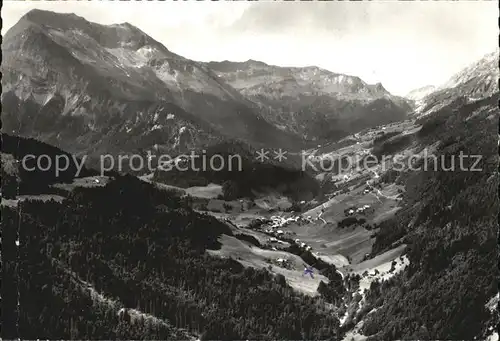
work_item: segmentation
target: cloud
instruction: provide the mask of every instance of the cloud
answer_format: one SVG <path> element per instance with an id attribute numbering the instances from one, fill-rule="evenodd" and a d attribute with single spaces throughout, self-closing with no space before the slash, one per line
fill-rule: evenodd
<path id="1" fill-rule="evenodd" d="M 260 2 L 252 3 L 227 30 L 240 39 L 250 34 L 261 37 L 261 43 L 277 56 L 264 55 L 256 48 L 254 54 L 270 62 L 277 62 L 281 57 L 281 64 L 309 65 L 314 64 L 335 71 L 357 75 L 369 82 L 382 82 L 393 93 L 404 94 L 414 88 L 430 84 L 440 84 L 460 69 L 496 48 L 498 29 L 497 25 L 498 9 L 493 1 L 383 2 L 379 1 L 361 2 Z"/>
<path id="2" fill-rule="evenodd" d="M 265 1 L 252 4 L 231 27 L 237 33 L 249 31 L 264 33 L 283 33 L 299 31 L 310 26 L 319 31 L 332 34 L 360 35 L 381 33 L 391 36 L 402 32 L 412 36 L 431 37 L 439 39 L 456 40 L 468 40 L 476 35 L 475 25 L 485 26 L 485 19 L 489 19 L 489 27 L 493 28 L 496 23 L 490 20 L 498 16 L 496 7 L 493 1 L 477 1 L 455 2 L 445 1 L 423 2 L 379 2 L 375 1 L 365 2 L 294 2 L 290 3 Z"/>
<path id="3" fill-rule="evenodd" d="M 355 5 L 357 10 L 351 5 L 339 2 L 293 2 L 289 3 L 273 2 L 260 2 L 258 3 L 253 3 L 231 27 L 237 32 L 244 31 L 252 31 L 264 33 L 284 33 L 299 30 L 304 27 L 311 26 L 321 29 L 339 32 L 346 32 L 354 28 L 360 24 L 363 19 L 361 14 L 367 6 L 360 7 Z M 357 13 L 357 16 L 349 15 L 351 13 Z"/>

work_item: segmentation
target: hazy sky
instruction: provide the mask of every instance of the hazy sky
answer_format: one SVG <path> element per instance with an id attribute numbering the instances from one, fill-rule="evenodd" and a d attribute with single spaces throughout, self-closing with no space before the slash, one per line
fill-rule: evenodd
<path id="1" fill-rule="evenodd" d="M 498 6 L 496 1 L 481 1 L 397 2 L 393 1 L 359 2 L 143 2 L 29 1 L 6 1 L 3 5 L 2 12 L 3 24 L 2 33 L 16 23 L 23 14 L 34 8 L 63 12 L 72 12 L 90 21 L 106 24 L 129 22 L 159 41 L 172 51 L 185 57 L 199 61 L 222 60 L 242 61 L 252 59 L 283 66 L 303 66 L 316 65 L 335 72 L 357 75 L 369 83 L 381 82 L 392 93 L 402 95 L 413 89 L 430 84 L 438 86 L 463 67 L 498 47 Z"/>

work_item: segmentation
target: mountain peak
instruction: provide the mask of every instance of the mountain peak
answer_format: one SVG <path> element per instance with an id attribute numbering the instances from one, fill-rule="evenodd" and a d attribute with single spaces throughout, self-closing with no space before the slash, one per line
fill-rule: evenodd
<path id="1" fill-rule="evenodd" d="M 137 27 L 132 24 L 131 24 L 128 22 L 122 22 L 124 23 L 112 24 L 107 27 L 110 27 L 127 30 L 136 32 L 140 32 L 141 34 L 146 35 L 144 32 Z"/>
<path id="2" fill-rule="evenodd" d="M 135 26 L 127 22 L 117 24 L 105 25 L 88 21 L 84 18 L 72 13 L 61 13 L 37 9 L 33 9 L 25 14 L 5 35 L 5 40 L 10 39 L 25 31 L 30 27 L 34 27 L 52 36 L 56 40 L 60 39 L 69 33 L 79 36 L 83 35 L 95 40 L 99 44 L 106 48 L 117 48 L 126 46 L 136 50 L 147 45 L 153 46 L 157 49 L 167 52 L 173 55 L 167 48 L 157 41 Z"/>
<path id="3" fill-rule="evenodd" d="M 426 115 L 454 102 L 459 99 L 465 99 L 469 101 L 474 101 L 491 96 L 498 93 L 499 89 L 498 83 L 499 71 L 498 67 L 499 59 L 499 51 L 497 50 L 485 55 L 480 59 L 470 64 L 454 75 L 446 82 L 435 89 L 424 98 L 422 103 L 415 112 L 419 115 Z"/>
<path id="4" fill-rule="evenodd" d="M 269 65 L 261 61 L 250 59 L 249 59 L 244 63 L 250 64 L 263 66 L 267 66 Z"/>
<path id="5" fill-rule="evenodd" d="M 124 23 L 113 24 L 110 26 L 123 26 L 131 28 L 136 28 L 136 27 L 128 22 L 122 22 Z"/>
<path id="6" fill-rule="evenodd" d="M 56 143 L 66 143 L 75 137 L 86 136 L 80 140 L 93 146 L 77 145 L 74 150 L 83 151 L 95 147 L 98 139 L 90 140 L 91 134 L 101 134 L 112 126 L 118 140 L 122 131 L 140 136 L 159 135 L 161 130 L 165 136 L 176 136 L 183 125 L 194 132 L 191 142 L 181 144 L 185 147 L 193 146 L 199 141 L 220 136 L 245 140 L 251 143 L 278 146 L 299 146 L 300 137 L 285 133 L 262 118 L 251 102 L 206 67 L 171 52 L 160 43 L 128 22 L 105 25 L 88 21 L 73 14 L 34 10 L 29 12 L 7 32 L 2 48 L 3 55 L 2 68 L 4 72 L 4 91 L 11 91 L 16 97 L 5 106 L 11 130 L 18 129 L 19 105 L 28 108 L 25 112 L 37 112 L 32 106 L 53 116 L 41 115 L 37 122 L 48 122 L 64 131 L 67 136 Z M 161 142 L 176 150 L 181 147 L 173 138 L 166 142 L 163 136 Z M 64 120 L 71 120 L 76 128 L 71 132 Z M 122 149 L 121 142 L 114 141 L 110 145 L 117 150 Z M 166 105 L 174 107 L 167 111 Z"/>
<path id="7" fill-rule="evenodd" d="M 465 68 L 460 71 L 451 77 L 441 88 L 451 88 L 456 86 L 462 83 L 467 83 L 470 79 L 480 77 L 478 76 L 485 77 L 491 76 L 490 79 L 499 74 L 498 73 L 499 51 L 497 50 L 484 55 L 481 59 L 470 64 Z"/>
<path id="8" fill-rule="evenodd" d="M 58 26 L 62 24 L 68 24 L 68 21 L 73 22 L 89 23 L 86 19 L 77 15 L 73 13 L 63 13 L 37 9 L 32 9 L 24 15 L 21 19 L 25 19 L 37 24 L 45 25 L 49 24 Z"/>
<path id="9" fill-rule="evenodd" d="M 377 82 L 377 83 L 373 85 L 373 88 L 377 91 L 384 92 L 388 92 L 382 84 L 381 82 Z"/>
<path id="10" fill-rule="evenodd" d="M 49 28 L 57 27 L 66 30 L 72 27 L 77 27 L 88 23 L 85 19 L 72 13 L 57 13 L 55 12 L 37 9 L 32 9 L 23 15 L 18 22 L 7 31 L 4 37 L 4 42 L 25 32 L 28 30 L 39 33 Z M 2 49 L 4 49 L 4 43 L 2 43 Z"/>

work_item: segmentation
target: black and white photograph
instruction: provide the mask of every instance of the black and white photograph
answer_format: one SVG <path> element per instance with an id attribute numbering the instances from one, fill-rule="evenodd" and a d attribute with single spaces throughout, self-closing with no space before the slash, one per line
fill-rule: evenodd
<path id="1" fill-rule="evenodd" d="M 30 1 L 5 0 L 2 5 L 1 118 L 1 340 L 323 340 L 334 341 L 499 340 L 498 284 L 499 150 L 499 1 L 476 0 L 442 1 Z"/>

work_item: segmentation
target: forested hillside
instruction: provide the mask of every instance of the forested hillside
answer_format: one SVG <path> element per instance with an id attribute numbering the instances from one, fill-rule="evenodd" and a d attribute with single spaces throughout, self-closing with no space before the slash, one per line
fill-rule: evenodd
<path id="1" fill-rule="evenodd" d="M 58 148 L 31 138 L 25 138 L 2 133 L 2 142 L 1 153 L 3 154 L 1 172 L 3 197 L 12 197 L 18 194 L 37 193 L 44 190 L 47 190 L 47 186 L 55 182 L 70 182 L 76 177 L 83 177 L 97 174 L 96 171 L 89 169 L 84 166 L 79 170 L 81 159 L 75 158 L 70 154 Z M 37 158 L 43 155 L 43 157 L 40 161 L 40 166 L 37 166 Z M 56 169 L 56 165 L 60 165 L 59 169 Z M 23 166 L 23 159 L 26 157 L 25 161 Z"/>
<path id="2" fill-rule="evenodd" d="M 187 339 L 191 334 L 206 339 L 337 339 L 339 322 L 335 315 L 321 304 L 321 299 L 304 296 L 295 292 L 287 285 L 284 277 L 276 277 L 263 270 L 245 269 L 234 260 L 213 258 L 204 253 L 207 248 L 218 249 L 217 237 L 223 233 L 231 235 L 229 227 L 212 217 L 195 213 L 180 199 L 159 190 L 133 177 L 117 177 L 104 188 L 76 189 L 63 203 L 27 201 L 19 204 L 17 209 L 3 208 L 2 217 L 3 270 L 2 303 L 4 321 L 2 328 L 2 338 L 97 339 Z M 120 308 L 136 309 L 119 315 Z M 19 248 L 14 242 L 19 239 Z"/>
<path id="3" fill-rule="evenodd" d="M 297 200 L 310 199 L 319 194 L 320 188 L 319 182 L 309 173 L 301 170 L 300 166 L 287 159 L 280 163 L 271 157 L 275 156 L 271 153 L 269 159 L 262 162 L 256 160 L 256 150 L 249 145 L 238 141 L 226 141 L 209 147 L 205 150 L 194 153 L 195 158 L 186 162 L 183 166 L 186 170 L 181 170 L 175 167 L 165 170 L 156 169 L 154 178 L 156 181 L 181 187 L 204 186 L 210 183 L 224 184 L 230 190 L 227 194 L 228 198 L 253 197 L 255 191 L 276 191 Z M 213 166 L 210 164 L 213 157 Z"/>
<path id="4" fill-rule="evenodd" d="M 363 332 L 371 340 L 421 339 L 425 340 L 448 339 L 473 339 L 479 335 L 484 337 L 490 315 L 485 305 L 497 292 L 497 288 L 498 174 L 498 153 L 496 140 L 498 119 L 497 108 L 497 95 L 456 109 L 445 108 L 421 120 L 423 126 L 417 135 L 423 147 L 440 141 L 436 154 L 439 164 L 442 156 L 447 169 L 455 162 L 454 170 L 443 170 L 440 163 L 437 170 L 431 169 L 409 173 L 402 177 L 407 186 L 403 207 L 394 220 L 383 223 L 373 250 L 380 253 L 402 237 L 409 247 L 410 268 L 382 285 L 372 285 L 367 312 L 374 308 L 378 309 L 366 317 Z M 464 158 L 461 171 L 458 158 L 461 152 L 467 156 L 478 155 L 481 159 L 477 165 L 475 157 Z"/>

